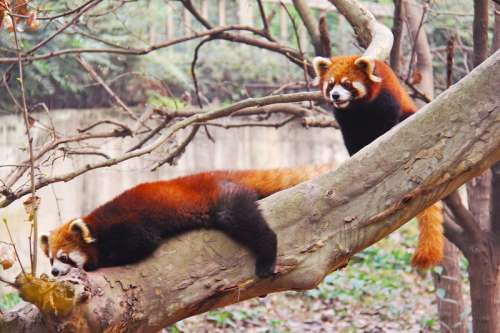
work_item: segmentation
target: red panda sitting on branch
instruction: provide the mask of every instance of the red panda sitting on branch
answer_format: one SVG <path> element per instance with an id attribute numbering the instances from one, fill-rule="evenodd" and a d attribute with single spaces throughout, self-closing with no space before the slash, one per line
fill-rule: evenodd
<path id="1" fill-rule="evenodd" d="M 140 184 L 122 193 L 85 216 L 69 221 L 46 235 L 41 235 L 41 248 L 50 259 L 53 276 L 66 275 L 71 267 L 77 267 L 88 270 L 137 262 L 151 254 L 165 239 L 193 229 L 210 228 L 221 230 L 234 240 L 247 247 L 256 257 L 256 276 L 267 277 L 274 273 L 277 253 L 277 240 L 276 235 L 266 222 L 258 209 L 257 200 L 310 179 L 331 169 L 331 165 L 301 167 L 264 170 L 230 171 L 212 171 L 174 179 Z"/>
<path id="2" fill-rule="evenodd" d="M 350 56 L 338 56 L 330 58 L 316 57 L 313 61 L 313 66 L 319 81 L 319 86 L 324 96 L 333 106 L 333 113 L 340 127 L 346 148 L 351 156 L 396 125 L 417 111 L 416 106 L 401 85 L 398 79 L 389 66 L 382 61 L 369 58 L 352 55 Z M 437 264 L 442 260 L 444 242 L 442 225 L 443 219 L 441 207 L 439 202 L 417 215 L 420 233 L 418 245 L 412 260 L 412 265 L 420 269 L 429 268 Z"/>

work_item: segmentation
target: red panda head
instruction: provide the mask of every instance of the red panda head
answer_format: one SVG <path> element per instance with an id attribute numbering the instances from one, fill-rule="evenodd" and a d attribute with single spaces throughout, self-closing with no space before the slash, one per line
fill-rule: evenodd
<path id="1" fill-rule="evenodd" d="M 319 81 L 319 86 L 325 98 L 333 103 L 334 107 L 338 109 L 342 109 L 348 107 L 351 101 L 365 99 L 369 101 L 375 96 L 380 89 L 382 79 L 374 74 L 376 61 L 370 58 L 352 55 L 354 56 L 338 56 L 330 58 L 316 57 L 313 61 L 313 66 Z"/>
<path id="2" fill-rule="evenodd" d="M 51 272 L 55 276 L 67 274 L 71 267 L 76 267 L 88 270 L 89 267 L 95 267 L 97 264 L 97 252 L 95 244 L 96 240 L 92 237 L 89 229 L 86 223 L 81 219 L 76 219 L 66 223 L 53 231 L 48 235 L 42 235 L 40 238 L 41 247 L 43 251 L 50 260 L 52 268 Z"/>

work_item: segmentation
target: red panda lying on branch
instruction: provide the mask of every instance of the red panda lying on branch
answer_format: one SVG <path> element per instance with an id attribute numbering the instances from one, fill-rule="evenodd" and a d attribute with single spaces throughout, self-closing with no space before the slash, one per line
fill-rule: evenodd
<path id="1" fill-rule="evenodd" d="M 137 262 L 151 254 L 163 240 L 189 230 L 201 228 L 211 228 L 223 231 L 230 237 L 248 248 L 256 257 L 256 276 L 267 277 L 274 273 L 277 253 L 277 241 L 276 234 L 268 225 L 259 211 L 256 201 L 267 196 L 305 181 L 331 169 L 331 165 L 301 167 L 264 170 L 230 171 L 211 171 L 174 179 L 140 184 L 122 193 L 110 201 L 97 208 L 87 215 L 64 224 L 47 235 L 41 235 L 41 248 L 50 259 L 53 276 L 66 275 L 71 267 L 78 267 L 87 270 L 92 270 L 102 267 L 121 265 Z"/>
<path id="2" fill-rule="evenodd" d="M 382 61 L 351 55 L 353 56 L 338 56 L 330 58 L 316 57 L 313 61 L 313 67 L 319 79 L 319 86 L 324 96 L 333 106 L 333 113 L 340 127 L 346 147 L 350 155 L 354 154 L 403 120 L 417 111 L 416 106 L 403 88 L 391 68 Z M 444 239 L 442 225 L 443 219 L 441 207 L 439 202 L 417 215 L 420 233 L 418 245 L 412 260 L 412 265 L 420 269 L 424 269 L 434 266 L 442 260 Z"/>

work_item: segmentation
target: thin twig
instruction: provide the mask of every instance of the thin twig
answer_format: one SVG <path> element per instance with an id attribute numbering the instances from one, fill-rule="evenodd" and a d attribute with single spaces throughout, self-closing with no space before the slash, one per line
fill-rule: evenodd
<path id="1" fill-rule="evenodd" d="M 447 62 L 446 66 L 447 70 L 447 88 L 449 88 L 452 84 L 452 77 L 454 61 L 455 41 L 455 35 L 452 35 L 449 39 L 447 43 Z"/>
<path id="2" fill-rule="evenodd" d="M 74 56 L 75 60 L 82 66 L 97 83 L 99 83 L 115 102 L 117 104 L 131 117 L 135 120 L 138 120 L 138 117 L 134 113 L 121 99 L 105 82 L 97 73 L 89 63 L 79 56 Z M 147 128 L 147 125 L 142 124 Z"/>
<path id="3" fill-rule="evenodd" d="M 22 271 L 23 275 L 26 275 L 26 273 L 18 252 L 14 241 L 9 228 L 7 220 L 4 218 L 2 219 L 8 234 L 9 238 L 10 241 L 14 249 L 14 252 L 16 256 L 18 262 Z"/>
<path id="4" fill-rule="evenodd" d="M 207 38 L 201 41 L 196 47 L 194 51 L 193 59 L 191 63 L 191 73 L 195 89 L 195 92 L 197 100 L 198 106 L 202 109 L 203 109 L 203 105 L 201 101 L 198 82 L 195 69 L 196 69 L 196 65 L 199 55 L 199 51 L 202 46 L 207 42 L 211 40 L 211 37 L 207 37 Z"/>
<path id="5" fill-rule="evenodd" d="M 68 181 L 82 174 L 94 169 L 111 166 L 136 157 L 151 153 L 171 138 L 176 132 L 193 124 L 231 115 L 235 112 L 253 107 L 284 103 L 292 103 L 313 100 L 318 101 L 323 100 L 320 92 L 301 92 L 292 94 L 269 96 L 258 98 L 251 98 L 208 112 L 198 113 L 179 121 L 167 128 L 164 134 L 148 146 L 99 162 L 85 164 L 83 167 L 74 169 L 70 172 L 50 177 L 38 177 L 36 187 L 38 189 L 57 182 Z M 30 192 L 24 186 L 19 188 L 11 196 L 0 198 L 0 208 L 8 205 L 18 198 Z M 56 143 L 60 144 L 60 140 Z"/>
<path id="6" fill-rule="evenodd" d="M 263 30 L 270 36 L 268 21 L 266 17 L 264 7 L 262 1 L 263 0 L 257 0 L 259 11 L 263 25 Z"/>
<path id="7" fill-rule="evenodd" d="M 94 123 L 82 129 L 78 129 L 76 130 L 80 133 L 83 133 L 89 131 L 89 130 L 102 124 L 111 124 L 116 126 L 122 129 L 122 130 L 131 134 L 132 132 L 132 130 L 126 125 L 119 122 L 113 120 L 105 119 L 106 120 L 101 120 Z"/>
<path id="8" fill-rule="evenodd" d="M 406 78 L 405 82 L 410 82 L 410 80 L 412 72 L 412 68 L 414 61 L 416 53 L 417 40 L 424 23 L 425 17 L 429 9 L 429 4 L 426 2 L 423 6 L 422 14 L 413 42 L 411 55 L 410 59 Z"/>
<path id="9" fill-rule="evenodd" d="M 310 92 L 310 84 L 308 74 L 308 65 L 306 60 L 304 56 L 304 53 L 302 48 L 299 34 L 297 25 L 294 18 L 289 11 L 286 5 L 280 0 L 280 4 L 284 9 L 292 24 L 298 47 L 300 55 L 303 60 L 303 71 L 304 79 L 306 83 L 306 90 Z M 309 101 L 310 105 L 310 109 L 313 106 L 311 101 Z"/>
<path id="10" fill-rule="evenodd" d="M 5 279 L 0 276 L 0 282 L 2 282 L 8 285 L 17 289 L 17 285 L 13 282 L 11 282 Z"/>
<path id="11" fill-rule="evenodd" d="M 161 161 L 156 164 L 151 170 L 152 171 L 156 171 L 158 168 L 167 163 L 172 164 L 175 159 L 181 154 L 184 152 L 186 147 L 194 138 L 199 129 L 200 125 L 195 124 L 192 129 L 188 136 L 170 153 L 168 157 Z"/>
<path id="12" fill-rule="evenodd" d="M 30 165 L 30 171 L 31 193 L 33 201 L 33 205 L 31 217 L 32 219 L 32 223 L 33 239 L 29 241 L 30 247 L 30 251 L 31 271 L 32 275 L 36 276 L 37 266 L 38 229 L 38 222 L 37 217 L 38 203 L 36 194 L 35 179 L 35 163 L 33 151 L 33 143 L 30 130 L 31 125 L 30 123 L 25 92 L 24 81 L 23 64 L 21 58 L 21 50 L 17 33 L 16 20 L 11 16 L 13 27 L 14 39 L 18 57 L 19 77 L 19 81 L 21 92 L 21 97 L 23 116 L 28 144 L 28 148 Z M 31 248 L 33 249 L 33 253 L 31 253 Z"/>

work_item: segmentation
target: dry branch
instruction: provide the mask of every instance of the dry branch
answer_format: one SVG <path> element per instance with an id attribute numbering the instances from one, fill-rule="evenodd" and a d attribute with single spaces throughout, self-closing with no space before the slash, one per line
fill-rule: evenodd
<path id="1" fill-rule="evenodd" d="M 220 233 L 212 231 L 196 231 L 171 240 L 162 245 L 153 257 L 136 265 L 104 269 L 88 274 L 74 276 L 80 287 L 85 285 L 90 298 L 79 303 L 67 318 L 43 318 L 50 327 L 30 326 L 28 321 L 15 313 L 27 313 L 20 310 L 6 315 L 0 329 L 22 332 L 38 332 L 49 329 L 89 331 L 134 331 L 153 332 L 179 320 L 198 313 L 260 295 L 283 290 L 301 290 L 314 287 L 330 272 L 346 264 L 352 255 L 393 231 L 430 204 L 447 195 L 468 180 L 500 160 L 500 96 L 495 85 L 491 84 L 500 74 L 500 51 L 496 53 L 466 77 L 410 118 L 358 153 L 335 171 L 312 181 L 279 193 L 260 202 L 261 211 L 278 235 L 279 244 L 278 273 L 274 278 L 259 280 L 253 276 L 253 257 Z"/>
<path id="2" fill-rule="evenodd" d="M 303 0 L 292 0 L 293 4 L 299 15 L 303 23 L 306 28 L 310 38 L 315 50 L 315 54 L 318 56 L 325 56 L 324 54 L 320 37 L 320 33 L 318 28 L 318 24 L 311 11 L 308 6 L 307 1 Z"/>
<path id="3" fill-rule="evenodd" d="M 389 55 L 393 41 L 393 36 L 390 30 L 385 26 L 377 21 L 373 15 L 355 0 L 329 0 L 348 21 L 353 27 L 356 33 L 359 44 L 366 49 L 363 56 L 371 57 L 377 59 L 385 60 Z"/>
<path id="4" fill-rule="evenodd" d="M 150 144 L 142 148 L 133 150 L 105 160 L 93 163 L 89 163 L 82 167 L 73 170 L 67 173 L 53 176 L 42 176 L 37 178 L 35 185 L 35 189 L 39 189 L 48 185 L 59 182 L 71 180 L 80 175 L 92 170 L 104 167 L 108 167 L 136 157 L 142 156 L 151 153 L 162 145 L 177 132 L 192 125 L 197 125 L 206 121 L 228 116 L 239 111 L 254 107 L 260 107 L 273 104 L 287 103 L 291 103 L 314 100 L 320 100 L 322 95 L 318 92 L 304 92 L 302 93 L 296 93 L 270 96 L 259 98 L 251 98 L 235 103 L 231 105 L 207 112 L 200 112 L 179 121 L 166 128 L 165 133 Z M 14 184 L 12 181 L 20 178 L 28 168 L 26 167 L 19 167 L 8 179 L 5 185 L 0 188 L 0 208 L 8 206 L 9 204 L 30 192 L 31 188 L 24 186 L 13 191 L 9 188 Z M 56 147 L 66 139 L 53 141 L 40 152 L 36 155 L 38 156 Z M 82 134 L 78 136 L 78 140 L 87 137 L 98 138 L 97 134 Z M 104 136 L 109 137 L 111 133 L 105 133 Z M 121 131 L 114 136 L 125 133 Z M 168 159 L 169 155 L 164 158 Z"/>

